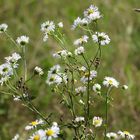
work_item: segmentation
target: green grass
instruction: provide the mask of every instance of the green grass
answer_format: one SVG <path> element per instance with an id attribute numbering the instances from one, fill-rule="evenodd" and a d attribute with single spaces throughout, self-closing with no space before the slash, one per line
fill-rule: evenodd
<path id="1" fill-rule="evenodd" d="M 110 126 L 111 124 L 110 130 L 127 129 L 136 135 L 138 140 L 140 137 L 140 127 L 139 125 L 140 121 L 139 117 L 140 107 L 140 89 L 139 85 L 140 77 L 140 60 L 139 62 L 140 44 L 139 38 L 140 36 L 140 14 L 133 11 L 134 8 L 138 8 L 139 0 L 94 0 L 39 0 L 41 1 L 33 0 L 24 1 L 14 0 L 0 0 L 0 15 L 1 23 L 6 22 L 9 26 L 9 33 L 15 38 L 23 34 L 30 36 L 31 42 L 27 52 L 28 60 L 28 70 L 31 72 L 35 65 L 40 65 L 48 68 L 56 62 L 52 60 L 51 53 L 58 49 L 57 44 L 51 40 L 47 43 L 42 43 L 42 37 L 40 31 L 40 24 L 46 20 L 63 21 L 65 26 L 64 29 L 67 35 L 69 41 L 71 44 L 73 40 L 81 35 L 80 31 L 71 32 L 70 30 L 72 22 L 77 16 L 81 16 L 84 9 L 88 7 L 91 3 L 97 5 L 103 14 L 104 18 L 99 23 L 100 30 L 108 33 L 111 38 L 112 42 L 109 49 L 107 48 L 103 48 L 102 69 L 100 73 L 100 78 L 103 78 L 105 75 L 114 76 L 123 83 L 128 83 L 129 89 L 127 93 L 120 91 L 119 92 L 115 90 L 113 94 L 114 100 L 112 108 L 110 108 L 110 114 L 109 118 L 111 121 Z M 24 126 L 31 120 L 36 118 L 36 116 L 21 105 L 14 102 L 8 96 L 0 94 L 0 139 L 8 140 L 18 132 L 22 134 L 23 140 L 27 133 L 23 133 Z M 45 86 L 45 78 L 41 80 L 37 80 L 33 83 L 29 83 L 31 93 L 39 97 L 34 102 L 37 107 L 45 114 L 48 114 L 53 109 L 57 112 L 64 114 L 66 110 L 62 107 L 57 105 L 59 101 L 57 96 L 51 93 L 49 87 Z M 2 35 L 0 37 L 0 62 L 3 63 L 4 57 L 9 55 L 13 50 L 14 46 Z M 100 110 L 98 110 L 97 114 L 102 114 L 103 109 L 99 103 Z M 92 56 L 94 52 L 89 52 L 88 55 Z M 71 47 L 69 44 L 67 47 Z"/>

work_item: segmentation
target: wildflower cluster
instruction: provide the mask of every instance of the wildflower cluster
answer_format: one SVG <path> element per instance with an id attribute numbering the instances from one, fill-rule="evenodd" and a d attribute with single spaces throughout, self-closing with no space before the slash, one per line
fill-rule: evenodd
<path id="1" fill-rule="evenodd" d="M 65 120 L 65 122 L 60 119 L 58 123 L 49 121 L 51 116 L 44 115 L 32 104 L 32 97 L 29 93 L 28 81 L 32 80 L 33 77 L 37 75 L 42 76 L 45 71 L 40 66 L 35 66 L 34 70 L 31 76 L 27 78 L 27 69 L 25 53 L 26 53 L 26 47 L 29 42 L 29 37 L 25 35 L 19 36 L 15 42 L 10 36 L 7 31 L 8 25 L 6 24 L 0 24 L 0 32 L 5 34 L 21 51 L 18 53 L 14 53 L 10 56 L 5 58 L 6 62 L 0 66 L 0 84 L 6 86 L 15 101 L 20 101 L 25 106 L 36 114 L 40 119 L 30 122 L 25 128 L 26 131 L 30 131 L 32 133 L 27 140 L 48 140 L 60 138 L 61 139 L 67 139 L 64 134 L 66 127 L 72 131 L 72 140 L 94 140 L 98 138 L 106 140 L 109 139 L 114 139 L 118 140 L 123 139 L 133 140 L 135 136 L 127 131 L 110 132 L 110 127 L 108 123 L 108 108 L 112 100 L 112 95 L 109 93 L 115 88 L 119 88 L 126 89 L 129 87 L 126 85 L 121 85 L 114 77 L 104 76 L 100 82 L 98 79 L 98 75 L 100 74 L 98 70 L 101 65 L 102 50 L 102 46 L 106 46 L 106 49 L 111 40 L 107 34 L 103 32 L 98 32 L 96 27 L 94 31 L 89 28 L 94 24 L 98 24 L 98 21 L 102 16 L 97 6 L 92 5 L 83 12 L 83 18 L 78 17 L 78 18 L 74 20 L 72 27 L 73 30 L 77 28 L 81 29 L 85 33 L 81 37 L 72 42 L 71 48 L 66 48 L 66 39 L 61 28 L 63 28 L 63 22 L 56 23 L 52 21 L 47 21 L 41 24 L 41 31 L 43 34 L 43 41 L 48 41 L 49 36 L 59 43 L 60 50 L 53 53 L 53 58 L 58 60 L 61 64 L 56 64 L 49 69 L 46 79 L 46 86 L 50 87 L 51 90 L 62 98 L 61 103 L 66 108 L 69 115 L 69 119 Z M 95 99 L 96 97 L 101 98 L 105 107 L 105 111 L 100 114 L 97 114 L 96 111 L 93 112 L 96 103 Z M 89 58 L 87 53 L 89 48 L 88 47 L 88 43 L 92 43 L 94 47 L 90 48 L 95 53 L 92 58 Z M 22 59 L 24 68 L 21 77 L 17 72 L 18 68 L 20 59 Z M 21 137 L 17 134 L 13 139 L 14 140 L 18 139 Z M 15 86 L 15 82 L 12 82 L 12 79 L 17 81 Z M 55 117 L 58 121 L 59 116 Z"/>

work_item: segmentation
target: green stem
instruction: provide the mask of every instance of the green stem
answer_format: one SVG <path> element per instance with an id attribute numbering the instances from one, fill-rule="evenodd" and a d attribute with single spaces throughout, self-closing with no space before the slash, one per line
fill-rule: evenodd
<path id="1" fill-rule="evenodd" d="M 27 69 L 26 56 L 26 46 L 23 46 L 23 57 L 24 69 L 24 81 L 26 81 L 27 77 Z"/>

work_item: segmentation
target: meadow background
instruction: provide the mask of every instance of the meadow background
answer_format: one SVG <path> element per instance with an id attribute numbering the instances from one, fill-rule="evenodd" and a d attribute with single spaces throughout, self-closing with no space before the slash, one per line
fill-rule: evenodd
<path id="1" fill-rule="evenodd" d="M 28 68 L 30 74 L 35 66 L 38 65 L 49 69 L 56 61 L 52 60 L 52 52 L 58 49 L 57 43 L 51 40 L 47 43 L 42 43 L 42 36 L 40 30 L 40 24 L 47 20 L 53 20 L 57 22 L 62 21 L 64 22 L 64 30 L 68 38 L 68 45 L 65 47 L 71 47 L 71 42 L 81 35 L 79 31 L 71 32 L 70 28 L 73 21 L 76 17 L 82 15 L 83 10 L 87 8 L 91 4 L 98 6 L 104 17 L 99 23 L 100 30 L 108 33 L 112 41 L 109 49 L 103 49 L 102 64 L 100 75 L 102 79 L 105 75 L 113 76 L 123 84 L 128 83 L 129 88 L 126 92 L 115 90 L 113 94 L 114 101 L 111 108 L 109 110 L 110 130 L 113 129 L 114 131 L 119 129 L 126 130 L 126 129 L 136 135 L 136 140 L 140 139 L 140 14 L 133 11 L 134 8 L 140 8 L 140 0 L 0 0 L 0 23 L 7 23 L 9 26 L 8 30 L 14 39 L 23 34 L 28 35 L 31 39 L 27 54 Z M 31 112 L 19 103 L 14 102 L 12 98 L 6 95 L 0 94 L 0 140 L 10 140 L 16 133 L 20 133 L 23 139 L 26 138 L 27 133 L 24 132 L 24 127 L 31 121 L 37 118 L 34 113 Z M 54 109 L 54 115 L 61 114 L 66 120 L 69 115 L 65 115 L 65 108 L 59 105 L 59 97 L 51 93 L 51 89 L 45 84 L 45 77 L 29 83 L 31 93 L 38 97 L 33 102 L 44 114 L 48 114 Z M 4 57 L 10 55 L 14 50 L 13 44 L 8 41 L 6 37 L 0 34 L 0 63 L 3 63 Z M 100 110 L 93 110 L 99 115 L 103 110 L 102 103 L 99 103 Z M 89 56 L 94 55 L 90 51 Z"/>

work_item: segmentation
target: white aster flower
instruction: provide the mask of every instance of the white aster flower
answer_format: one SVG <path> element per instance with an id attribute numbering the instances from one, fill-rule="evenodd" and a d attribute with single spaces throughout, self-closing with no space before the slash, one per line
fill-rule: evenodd
<path id="1" fill-rule="evenodd" d="M 48 33 L 56 31 L 55 30 L 55 25 L 53 21 L 47 21 L 42 24 L 41 25 L 41 31 L 48 34 Z"/>
<path id="2" fill-rule="evenodd" d="M 20 46 L 24 46 L 29 43 L 29 37 L 24 35 L 21 36 L 16 39 L 16 41 Z"/>
<path id="3" fill-rule="evenodd" d="M 87 70 L 85 66 L 83 66 L 79 68 L 79 71 L 84 72 Z"/>
<path id="4" fill-rule="evenodd" d="M 121 138 L 125 139 L 125 138 L 129 140 L 133 140 L 135 137 L 135 136 L 131 134 L 127 131 L 118 131 L 119 138 Z"/>
<path id="5" fill-rule="evenodd" d="M 21 59 L 21 56 L 17 53 L 16 52 L 11 55 L 12 56 L 5 57 L 6 62 L 12 66 L 13 68 L 17 68 L 18 66 L 17 61 Z"/>
<path id="6" fill-rule="evenodd" d="M 44 130 L 41 129 L 37 131 L 31 136 L 30 137 L 28 140 L 45 140 L 46 139 L 46 135 Z"/>
<path id="7" fill-rule="evenodd" d="M 44 121 L 41 119 L 33 121 L 30 123 L 28 123 L 30 124 L 26 126 L 25 129 L 26 130 L 30 130 L 35 128 L 39 125 L 44 124 Z"/>
<path id="8" fill-rule="evenodd" d="M 99 8 L 93 5 L 92 4 L 89 8 L 84 11 L 84 17 L 87 18 L 91 21 L 93 21 L 101 18 L 102 16 L 101 17 L 99 10 L 97 9 Z"/>
<path id="9" fill-rule="evenodd" d="M 74 121 L 78 123 L 80 122 L 84 122 L 85 120 L 85 118 L 81 116 L 80 117 L 76 117 Z"/>
<path id="10" fill-rule="evenodd" d="M 73 30 L 77 27 L 81 25 L 87 25 L 89 23 L 88 19 L 84 18 L 82 20 L 79 16 L 78 18 L 74 20 L 74 22 L 72 26 L 72 30 Z"/>
<path id="11" fill-rule="evenodd" d="M 43 41 L 46 42 L 48 39 L 48 34 L 46 33 L 44 33 Z"/>
<path id="12" fill-rule="evenodd" d="M 63 28 L 63 22 L 59 22 L 58 25 L 59 28 Z"/>
<path id="13" fill-rule="evenodd" d="M 75 89 L 76 94 L 77 93 L 84 93 L 86 90 L 86 86 L 81 86 Z"/>
<path id="14" fill-rule="evenodd" d="M 3 76 L 5 77 L 1 77 L 0 81 L 0 85 L 3 86 L 3 84 L 11 77 L 7 76 Z"/>
<path id="15" fill-rule="evenodd" d="M 113 132 L 110 132 L 106 134 L 106 137 L 110 139 L 114 139 L 114 140 L 118 139 L 118 135 L 117 134 Z"/>
<path id="16" fill-rule="evenodd" d="M 13 140 L 18 140 L 19 138 L 19 134 L 17 134 L 14 136 L 15 137 L 11 139 Z"/>
<path id="17" fill-rule="evenodd" d="M 101 85 L 97 83 L 93 85 L 93 91 L 98 93 L 98 91 L 99 93 L 101 89 Z"/>
<path id="18" fill-rule="evenodd" d="M 128 86 L 127 85 L 123 85 L 122 88 L 122 89 L 127 90 L 128 88 Z"/>
<path id="19" fill-rule="evenodd" d="M 3 63 L 5 64 L 0 65 L 0 75 L 5 76 L 9 76 L 13 75 L 13 70 L 11 66 L 12 65 L 7 64 L 9 63 Z"/>
<path id="20" fill-rule="evenodd" d="M 58 51 L 58 52 L 53 54 L 53 57 L 56 58 L 61 58 L 61 57 L 65 59 L 66 59 L 67 56 L 70 57 L 72 56 L 72 53 L 66 50 L 61 50 L 63 51 Z"/>
<path id="21" fill-rule="evenodd" d="M 44 73 L 42 69 L 43 68 L 41 68 L 37 66 L 34 68 L 35 74 L 43 75 Z"/>
<path id="22" fill-rule="evenodd" d="M 86 35 L 85 35 L 80 38 L 74 41 L 74 45 L 79 46 L 83 45 L 83 43 L 87 43 L 89 37 Z"/>
<path id="23" fill-rule="evenodd" d="M 109 44 L 110 43 L 110 39 L 108 35 L 106 33 L 102 32 L 101 33 L 97 32 L 93 35 L 92 34 L 92 38 L 95 43 L 98 43 L 103 46 Z"/>
<path id="24" fill-rule="evenodd" d="M 80 46 L 82 47 L 77 47 L 79 48 L 75 49 L 75 55 L 80 55 L 84 53 L 85 51 L 84 47 Z"/>
<path id="25" fill-rule="evenodd" d="M 115 79 L 112 77 L 105 77 L 103 83 L 104 86 L 109 87 L 110 86 L 118 88 L 119 84 L 119 82 Z"/>
<path id="26" fill-rule="evenodd" d="M 2 24 L 0 24 L 0 33 L 2 33 L 6 31 L 7 31 L 8 25 L 4 23 Z"/>
<path id="27" fill-rule="evenodd" d="M 102 125 L 103 119 L 100 117 L 96 117 L 96 115 L 93 119 L 93 125 L 96 127 L 100 127 Z"/>
<path id="28" fill-rule="evenodd" d="M 96 76 L 97 78 L 97 71 L 93 70 L 91 71 L 89 72 L 91 73 L 88 72 L 87 71 L 81 79 L 81 82 L 85 83 L 88 82 L 89 79 L 90 81 L 94 79 Z"/>
<path id="29" fill-rule="evenodd" d="M 59 64 L 57 64 L 50 68 L 49 72 L 48 70 L 48 75 L 52 74 L 56 74 L 60 71 L 60 67 L 61 68 Z"/>
<path id="30" fill-rule="evenodd" d="M 47 140 L 51 140 L 53 138 L 57 138 L 60 132 L 60 128 L 59 128 L 57 123 L 55 123 L 57 122 L 53 123 L 52 127 L 48 129 L 45 131 L 47 139 Z"/>

